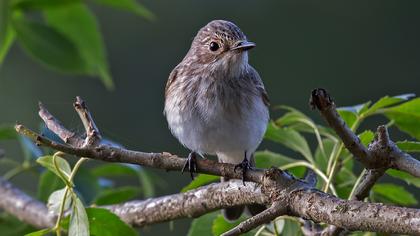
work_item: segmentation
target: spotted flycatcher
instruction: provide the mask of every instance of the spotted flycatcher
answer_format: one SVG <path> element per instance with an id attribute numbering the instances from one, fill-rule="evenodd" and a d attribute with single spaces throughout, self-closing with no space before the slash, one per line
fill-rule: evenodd
<path id="1" fill-rule="evenodd" d="M 185 166 L 192 173 L 195 169 L 195 162 L 196 154 L 202 155 L 207 154 L 217 156 L 220 162 L 236 164 L 244 172 L 254 165 L 253 154 L 262 140 L 269 119 L 268 102 L 268 97 L 261 79 L 257 72 L 248 62 L 248 50 L 257 45 L 249 41 L 241 30 L 232 22 L 221 20 L 214 20 L 199 30 L 193 41 L 190 49 L 180 64 L 176 66 L 170 74 L 165 91 L 165 106 L 164 111 L 172 134 L 185 146 L 191 151 Z M 242 213 L 244 207 L 233 207 L 222 211 L 228 220 L 237 219 Z M 249 207 L 251 214 L 253 210 Z"/>

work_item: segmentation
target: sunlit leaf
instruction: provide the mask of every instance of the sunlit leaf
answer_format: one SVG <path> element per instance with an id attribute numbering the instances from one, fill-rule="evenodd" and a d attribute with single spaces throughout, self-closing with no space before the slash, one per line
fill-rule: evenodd
<path id="1" fill-rule="evenodd" d="M 48 234 L 53 231 L 51 230 L 53 229 L 44 229 L 40 230 L 37 231 L 33 232 L 32 232 L 28 234 L 25 234 L 25 236 L 43 236 Z"/>
<path id="2" fill-rule="evenodd" d="M 138 235 L 136 231 L 124 222 L 117 216 L 108 210 L 99 208 L 87 208 L 86 210 L 89 221 L 89 228 L 91 235 L 102 236 L 113 236 L 117 235 L 130 236 L 136 236 Z"/>
<path id="3" fill-rule="evenodd" d="M 420 178 L 416 177 L 413 176 L 405 172 L 393 169 L 388 169 L 386 173 L 391 176 L 402 180 L 406 182 L 407 184 L 411 184 L 419 188 L 420 188 Z"/>
<path id="4" fill-rule="evenodd" d="M 400 142 L 396 142 L 396 144 L 402 151 L 407 152 L 420 152 L 420 142 L 410 141 L 398 141 Z"/>
<path id="5" fill-rule="evenodd" d="M 140 190 L 138 187 L 128 186 L 123 186 L 125 187 L 113 188 L 102 191 L 93 202 L 97 205 L 107 205 L 121 203 L 126 201 L 131 200 L 137 196 L 140 192 Z"/>
<path id="6" fill-rule="evenodd" d="M 368 144 L 372 142 L 374 138 L 375 134 L 371 131 L 370 130 L 366 130 L 364 131 L 358 135 L 359 138 L 361 142 L 364 146 L 368 146 Z"/>
<path id="7" fill-rule="evenodd" d="M 391 108 L 384 109 L 384 113 L 389 119 L 394 121 L 397 127 L 401 130 L 407 133 L 418 140 L 420 140 L 420 97 Z"/>
<path id="8" fill-rule="evenodd" d="M 289 157 L 276 153 L 266 150 L 264 151 L 258 151 L 254 153 L 255 163 L 256 161 L 256 166 L 259 168 L 269 168 L 273 166 L 278 167 L 297 161 L 296 160 Z"/>
<path id="9" fill-rule="evenodd" d="M 341 107 L 337 108 L 337 110 L 342 111 L 347 111 L 355 114 L 359 114 L 363 112 L 367 109 L 371 102 L 370 101 L 362 104 L 360 104 L 353 106 Z"/>
<path id="10" fill-rule="evenodd" d="M 302 154 L 305 158 L 312 162 L 313 160 L 310 148 L 305 138 L 298 132 L 292 129 L 286 127 L 284 128 L 276 126 L 274 122 L 270 122 L 268 126 L 265 134 L 265 138 L 278 143 L 282 144 L 287 147 Z"/>
<path id="11" fill-rule="evenodd" d="M 366 109 L 365 115 L 369 115 L 373 113 L 382 108 L 397 104 L 398 103 L 405 101 L 415 96 L 415 94 L 402 94 L 404 95 L 392 96 L 387 96 L 383 97 L 380 99 L 375 103 L 367 110 Z"/>
<path id="12" fill-rule="evenodd" d="M 401 205 L 408 206 L 417 204 L 417 201 L 415 197 L 403 187 L 394 184 L 384 183 L 380 183 L 375 185 L 374 185 L 373 189 L 374 193 L 387 200 L 393 203 L 395 203 Z"/>
<path id="13" fill-rule="evenodd" d="M 94 0 L 96 3 L 110 7 L 127 11 L 132 12 L 147 19 L 151 20 L 155 19 L 155 15 L 144 6 L 137 1 L 135 0 Z"/>
<path id="14" fill-rule="evenodd" d="M 73 198 L 73 202 L 72 213 L 70 218 L 69 231 L 69 236 L 89 236 L 89 222 L 87 214 L 82 202 L 81 201 L 77 196 L 73 195 L 72 200 Z"/>
<path id="15" fill-rule="evenodd" d="M 42 156 L 37 159 L 37 162 L 41 165 L 45 167 L 49 170 L 56 174 L 58 177 L 63 178 L 56 168 L 53 160 L 53 156 L 49 155 L 45 155 L 47 156 Z M 63 173 L 65 178 L 63 181 L 67 182 L 69 178 L 71 173 L 71 169 L 69 164 L 65 159 L 58 156 L 56 156 L 56 162 L 58 167 L 61 171 L 62 175 Z"/>
<path id="16" fill-rule="evenodd" d="M 62 34 L 50 27 L 34 21 L 29 21 L 21 18 L 19 19 L 14 19 L 13 24 L 18 41 L 28 54 L 50 68 L 63 72 L 70 73 L 83 73 L 86 69 L 84 62 L 75 45 L 67 38 Z"/>
<path id="17" fill-rule="evenodd" d="M 64 206 L 63 205 L 63 210 L 65 211 L 70 208 L 71 199 L 70 198 L 70 192 L 65 190 L 67 189 L 66 188 L 62 188 L 62 189 L 57 190 L 50 195 L 48 199 L 47 206 L 49 211 L 56 215 L 59 213 L 64 196 L 66 193 L 66 198 Z"/>
<path id="18" fill-rule="evenodd" d="M 108 88 L 112 88 L 113 84 L 106 59 L 104 43 L 103 42 L 102 35 L 100 34 L 98 24 L 96 18 L 86 6 L 82 3 L 75 3 L 63 7 L 45 10 L 43 11 L 47 24 L 62 34 L 72 42 L 78 50 L 86 66 L 86 72 L 91 75 L 99 76 Z"/>
<path id="19" fill-rule="evenodd" d="M 186 192 L 190 190 L 195 189 L 201 186 L 220 180 L 220 177 L 218 176 L 204 174 L 200 174 L 193 179 L 190 183 L 181 190 L 181 192 Z"/>
<path id="20" fill-rule="evenodd" d="M 320 148 L 324 153 L 324 149 L 322 141 L 321 134 L 322 134 L 317 125 L 307 116 L 298 110 L 294 108 L 287 106 L 281 106 L 279 107 L 288 111 L 288 112 L 274 122 L 280 127 L 282 127 L 287 126 L 294 129 L 295 127 L 296 125 L 301 124 L 306 126 L 311 129 L 312 129 L 312 133 L 315 134 L 317 140 Z"/>
<path id="21" fill-rule="evenodd" d="M 355 122 L 357 118 L 357 113 L 351 112 L 353 111 L 345 110 L 338 110 L 338 112 L 341 117 L 345 122 L 348 127 L 352 127 Z"/>

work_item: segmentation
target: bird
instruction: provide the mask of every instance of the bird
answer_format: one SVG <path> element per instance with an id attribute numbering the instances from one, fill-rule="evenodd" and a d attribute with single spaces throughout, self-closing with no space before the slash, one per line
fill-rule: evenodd
<path id="1" fill-rule="evenodd" d="M 224 20 L 213 20 L 199 30 L 192 42 L 189 50 L 181 62 L 172 70 L 166 83 L 164 111 L 170 131 L 177 138 L 180 143 L 191 151 L 184 166 L 183 171 L 188 168 L 192 178 L 196 168 L 196 156 L 213 155 L 217 156 L 219 162 L 235 164 L 235 172 L 238 168 L 242 169 L 243 179 L 247 170 L 255 166 L 253 155 L 263 138 L 269 119 L 269 99 L 263 83 L 259 74 L 248 62 L 248 51 L 257 45 L 249 41 L 239 27 L 232 22 Z M 242 214 L 244 206 L 237 206 L 221 210 L 227 220 L 232 221 L 238 219 Z M 249 211 L 253 214 L 262 211 L 260 206 L 247 206 Z M 223 177 L 221 181 L 228 181 Z"/>

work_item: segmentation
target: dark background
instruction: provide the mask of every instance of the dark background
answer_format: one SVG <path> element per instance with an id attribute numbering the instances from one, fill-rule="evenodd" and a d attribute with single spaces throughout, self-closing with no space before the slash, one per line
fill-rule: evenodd
<path id="1" fill-rule="evenodd" d="M 273 104 L 286 104 L 302 110 L 316 120 L 320 121 L 318 114 L 310 110 L 307 104 L 310 92 L 313 88 L 324 87 L 330 91 L 339 105 L 352 105 L 370 100 L 375 100 L 385 95 L 395 95 L 403 93 L 420 93 L 420 1 L 317 1 L 313 0 L 263 1 L 238 0 L 234 1 L 178 1 L 168 0 L 154 1 L 141 1 L 157 15 L 157 20 L 152 23 L 132 14 L 101 7 L 92 7 L 98 17 L 108 52 L 108 58 L 116 87 L 115 91 L 107 91 L 98 79 L 78 76 L 65 76 L 46 69 L 27 56 L 15 44 L 0 71 L 0 123 L 13 123 L 18 121 L 34 128 L 38 127 L 40 120 L 37 115 L 37 102 L 41 101 L 69 127 L 79 131 L 83 129 L 71 104 L 77 94 L 87 101 L 102 132 L 108 137 L 132 149 L 157 152 L 164 151 L 184 155 L 188 152 L 170 135 L 163 113 L 163 93 L 167 77 L 174 66 L 181 61 L 198 29 L 213 19 L 224 19 L 233 21 L 243 30 L 250 40 L 257 43 L 257 47 L 250 52 L 250 62 L 259 72 L 263 79 Z M 158 190 L 158 195 L 175 193 L 190 181 L 189 176 L 157 170 L 157 174 L 168 184 Z M 15 183 L 31 194 L 35 191 L 36 178 L 30 180 L 24 175 L 17 178 Z M 143 229 L 142 236 L 170 232 L 168 223 Z M 4 142 L 2 146 L 6 149 L 8 156 L 19 158 L 20 150 L 15 142 Z M 189 220 L 174 221 L 175 230 L 171 233 L 184 236 L 189 225 Z"/>

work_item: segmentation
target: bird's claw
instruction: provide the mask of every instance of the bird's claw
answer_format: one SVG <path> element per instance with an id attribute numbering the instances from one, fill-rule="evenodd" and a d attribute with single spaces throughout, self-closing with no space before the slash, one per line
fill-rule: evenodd
<path id="1" fill-rule="evenodd" d="M 197 172 L 196 154 L 195 152 L 191 152 L 188 156 L 188 157 L 182 169 L 182 173 L 184 173 L 185 170 L 188 166 L 188 170 L 190 173 L 192 180 L 194 180 L 194 176 L 193 173 L 196 172 Z"/>
<path id="2" fill-rule="evenodd" d="M 244 186 L 245 184 L 245 176 L 247 171 L 253 168 L 252 167 L 250 164 L 250 163 L 246 157 L 245 157 L 243 161 L 240 163 L 234 166 L 234 170 L 235 174 L 237 169 L 242 169 L 242 179 Z"/>

